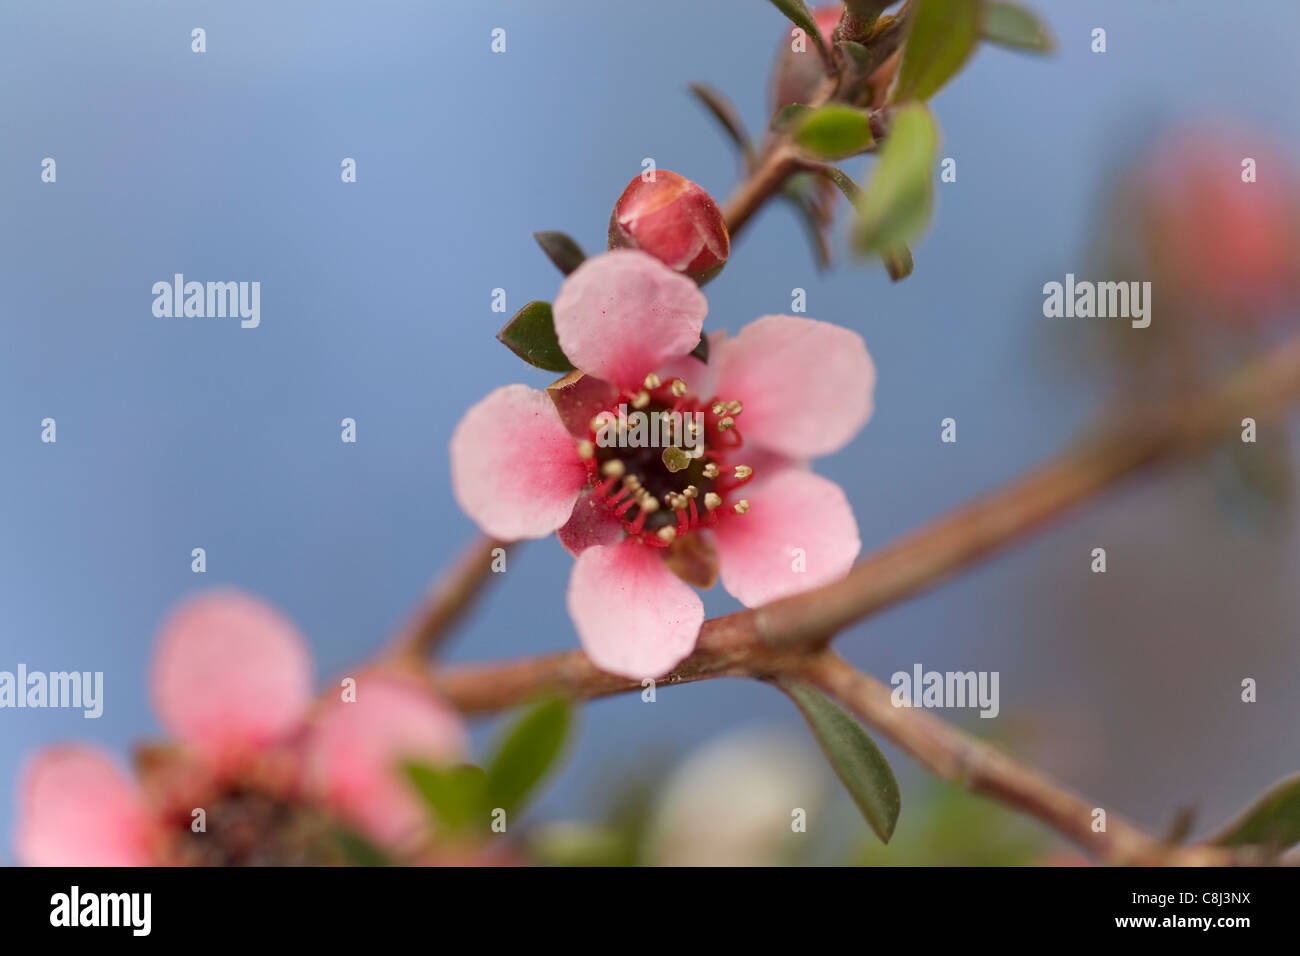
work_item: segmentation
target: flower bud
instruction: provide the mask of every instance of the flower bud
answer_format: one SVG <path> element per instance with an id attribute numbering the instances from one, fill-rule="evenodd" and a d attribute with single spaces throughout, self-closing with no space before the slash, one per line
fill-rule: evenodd
<path id="1" fill-rule="evenodd" d="M 721 210 L 711 196 L 697 184 L 671 171 L 655 170 L 653 181 L 646 181 L 641 175 L 634 178 L 616 203 L 609 224 L 609 248 L 631 248 L 643 251 L 702 284 L 716 275 L 727 261 L 730 244 L 729 234 Z"/>
<path id="2" fill-rule="evenodd" d="M 772 114 L 787 106 L 796 103 L 807 104 L 826 75 L 825 68 L 814 39 L 810 37 L 794 37 L 792 27 L 787 27 L 773 72 L 772 94 L 773 98 Z M 829 46 L 832 34 L 840 19 L 843 7 L 840 2 L 816 7 L 812 13 L 824 41 Z"/>

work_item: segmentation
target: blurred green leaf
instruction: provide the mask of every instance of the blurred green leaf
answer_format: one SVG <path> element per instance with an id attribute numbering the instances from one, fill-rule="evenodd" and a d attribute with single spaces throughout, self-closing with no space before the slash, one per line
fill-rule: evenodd
<path id="1" fill-rule="evenodd" d="M 901 804 L 897 782 L 884 755 L 854 716 L 814 688 L 795 682 L 783 682 L 779 685 L 793 700 L 803 715 L 833 769 L 848 790 L 867 822 L 882 841 L 888 843 L 896 825 Z"/>
<path id="2" fill-rule="evenodd" d="M 838 45 L 843 55 L 844 60 L 853 65 L 854 68 L 864 75 L 871 69 L 874 59 L 869 49 L 862 44 L 851 40 L 841 40 Z"/>
<path id="3" fill-rule="evenodd" d="M 897 249 L 918 234 L 929 221 L 933 203 L 933 168 L 937 154 L 937 131 L 928 110 L 921 104 L 913 104 L 897 110 L 890 130 L 880 150 L 880 158 L 872 177 L 857 203 L 858 216 L 854 226 L 854 245 L 860 252 L 877 252 Z"/>
<path id="4" fill-rule="evenodd" d="M 734 106 L 721 92 L 705 83 L 693 83 L 689 85 L 690 91 L 702 102 L 723 128 L 741 151 L 747 164 L 752 161 L 753 155 L 752 145 L 741 118 Z"/>
<path id="5" fill-rule="evenodd" d="M 1300 773 L 1279 781 L 1263 794 L 1211 841 L 1214 845 L 1227 846 L 1258 845 L 1280 851 L 1300 842 Z"/>
<path id="6" fill-rule="evenodd" d="M 380 849 L 356 831 L 348 827 L 339 826 L 333 829 L 330 835 L 347 865 L 352 866 L 386 866 L 391 864 L 389 857 Z"/>
<path id="7" fill-rule="evenodd" d="M 553 231 L 542 231 L 533 234 L 536 241 L 549 258 L 563 274 L 568 275 L 578 268 L 585 260 L 585 254 L 577 242 L 563 232 Z"/>
<path id="8" fill-rule="evenodd" d="M 801 29 L 814 43 L 825 61 L 829 60 L 829 54 L 820 31 L 817 26 L 815 19 L 803 0 L 770 0 L 773 4 L 793 23 Z"/>
<path id="9" fill-rule="evenodd" d="M 868 149 L 873 143 L 869 117 L 865 112 L 840 104 L 829 104 L 810 112 L 801 119 L 795 134 L 795 141 L 807 151 L 828 159 L 847 157 Z"/>
<path id="10" fill-rule="evenodd" d="M 980 0 L 917 0 L 903 52 L 893 97 L 895 103 L 913 99 L 928 100 L 961 68 L 976 46 L 980 24 Z"/>
<path id="11" fill-rule="evenodd" d="M 905 242 L 886 250 L 882 250 L 880 254 L 883 262 L 892 281 L 897 282 L 911 275 L 914 267 L 912 252 Z"/>
<path id="12" fill-rule="evenodd" d="M 532 301 L 525 305 L 498 334 L 497 338 L 523 360 L 536 367 L 555 372 L 570 372 L 575 368 L 562 351 L 554 327 L 551 305 L 544 301 Z"/>
<path id="13" fill-rule="evenodd" d="M 404 771 L 439 824 L 453 832 L 486 827 L 490 823 L 488 802 L 485 798 L 487 780 L 482 768 L 469 764 L 443 768 L 417 763 L 406 763 Z"/>
<path id="14" fill-rule="evenodd" d="M 981 31 L 983 39 L 1009 48 L 1046 53 L 1053 49 L 1053 41 L 1045 26 L 1036 14 L 1016 4 L 997 0 L 987 0 L 983 5 Z"/>
<path id="15" fill-rule="evenodd" d="M 793 205 L 801 224 L 804 228 L 818 269 L 823 270 L 829 266 L 831 254 L 829 233 L 830 211 L 820 193 L 822 184 L 810 171 L 800 171 L 788 177 L 780 194 Z"/>
<path id="16" fill-rule="evenodd" d="M 810 107 L 792 102 L 775 113 L 770 121 L 769 128 L 773 131 L 781 131 L 794 125 L 799 118 L 812 111 Z"/>
<path id="17" fill-rule="evenodd" d="M 521 806 L 550 768 L 561 751 L 571 723 L 571 706 L 565 698 L 551 697 L 540 701 L 524 713 L 502 738 L 487 770 L 487 794 L 492 808 L 501 807 L 509 813 Z"/>

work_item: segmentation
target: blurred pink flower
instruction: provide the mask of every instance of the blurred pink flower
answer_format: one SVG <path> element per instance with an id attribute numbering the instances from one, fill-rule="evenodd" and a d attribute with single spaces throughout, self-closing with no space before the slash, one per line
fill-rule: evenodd
<path id="1" fill-rule="evenodd" d="M 833 325 L 793 316 L 764 316 L 732 338 L 712 335 L 708 365 L 689 355 L 699 341 L 707 304 L 695 284 L 643 252 L 618 249 L 589 259 L 565 280 L 552 308 L 559 345 L 582 373 L 573 373 L 543 392 L 518 384 L 498 388 L 469 410 L 455 429 L 450 445 L 453 490 L 462 508 L 489 534 L 503 539 L 540 538 L 554 532 L 577 558 L 569 583 L 568 606 L 584 648 L 601 669 L 637 679 L 662 675 L 692 651 L 703 619 L 703 604 L 688 582 L 708 587 L 717 569 L 728 592 L 750 607 L 811 588 L 845 575 L 861 548 L 856 521 L 840 486 L 808 471 L 807 459 L 843 448 L 871 416 L 875 369 L 860 335 Z M 602 446 L 600 414 L 616 415 L 620 405 L 653 416 L 700 413 L 703 425 L 692 455 L 664 447 Z"/>
<path id="2" fill-rule="evenodd" d="M 127 776 L 110 755 L 91 745 L 73 744 L 50 747 L 31 758 L 20 781 L 15 842 L 17 856 L 24 864 L 113 866 L 257 862 L 314 863 L 331 820 L 346 821 L 380 845 L 395 849 L 420 836 L 423 816 L 416 798 L 398 779 L 397 760 L 410 757 L 431 762 L 454 760 L 466 750 L 467 736 L 457 715 L 416 685 L 394 675 L 368 675 L 359 681 L 354 703 L 336 698 L 312 716 L 311 661 L 307 646 L 292 622 L 259 598 L 221 590 L 190 599 L 174 611 L 161 629 L 150 681 L 158 718 L 178 745 L 152 749 L 137 781 Z M 208 831 L 194 834 L 190 826 L 194 809 L 204 809 Z"/>

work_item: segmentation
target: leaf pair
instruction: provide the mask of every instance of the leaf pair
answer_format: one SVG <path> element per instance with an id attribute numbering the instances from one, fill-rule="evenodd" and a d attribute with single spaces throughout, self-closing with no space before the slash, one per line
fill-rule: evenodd
<path id="1" fill-rule="evenodd" d="M 565 698 L 551 697 L 539 701 L 524 713 L 501 738 L 486 769 L 468 764 L 449 767 L 438 767 L 416 762 L 407 763 L 403 769 L 441 829 L 453 835 L 487 830 L 492 821 L 492 815 L 499 810 L 505 811 L 507 818 L 524 805 L 560 755 L 571 725 L 571 706 Z"/>

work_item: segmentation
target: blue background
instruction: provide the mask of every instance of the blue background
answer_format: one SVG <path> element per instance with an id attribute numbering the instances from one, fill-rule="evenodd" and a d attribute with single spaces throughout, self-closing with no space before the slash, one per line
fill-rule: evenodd
<path id="1" fill-rule="evenodd" d="M 525 3 L 6 2 L 0 6 L 0 271 L 0 668 L 104 670 L 108 690 L 101 720 L 54 711 L 0 711 L 0 833 L 11 829 L 13 781 L 24 756 L 51 740 L 89 738 L 118 751 L 158 731 L 145 684 L 159 620 L 181 596 L 222 583 L 251 589 L 286 609 L 312 641 L 321 680 L 371 653 L 403 621 L 433 575 L 476 531 L 450 497 L 446 442 L 461 412 L 498 383 L 548 381 L 498 345 L 490 290 L 505 287 L 510 307 L 554 295 L 559 276 L 533 244 L 533 230 L 564 229 L 592 251 L 601 247 L 611 204 L 647 155 L 725 197 L 737 175 L 732 150 L 684 86 L 704 79 L 733 97 L 753 130 L 764 122 L 768 66 L 785 27 L 779 12 L 759 0 Z M 1106 393 L 1081 360 L 1085 329 L 1041 316 L 1041 284 L 1085 269 L 1086 238 L 1109 174 L 1163 124 L 1224 115 L 1297 153 L 1297 6 L 1289 3 L 1134 2 L 1040 3 L 1060 43 L 1051 60 L 986 47 L 934 104 L 959 181 L 938 186 L 938 213 L 910 279 L 894 286 L 877 265 L 846 262 L 819 276 L 791 211 L 772 205 L 738 238 L 729 267 L 708 288 L 711 328 L 736 328 L 760 314 L 789 311 L 792 288 L 807 289 L 809 315 L 861 331 L 880 369 L 876 417 L 851 447 L 818 467 L 848 489 L 868 550 L 1048 457 L 1094 416 Z M 1296 568 L 1291 518 L 1262 530 L 1226 515 L 1203 472 L 1185 468 L 1135 480 L 1001 558 L 846 633 L 839 646 L 878 677 L 912 667 L 1000 670 L 1003 717 L 1025 731 L 1016 749 L 1104 804 L 1157 829 L 1184 803 L 1201 806 L 1208 826 L 1300 762 Z M 663 691 L 653 707 L 632 696 L 591 704 L 572 760 L 538 809 L 539 817 L 583 815 L 607 780 L 657 754 L 676 755 L 726 728 L 755 721 L 798 727 L 789 703 L 765 685 L 722 681 Z M 448 653 L 454 659 L 496 658 L 575 646 L 563 596 L 570 561 L 554 540 L 525 544 Z M 242 330 L 235 320 L 155 319 L 150 287 L 180 271 L 193 280 L 260 280 L 262 327 Z M 1261 678 L 1261 702 L 1248 708 L 1236 700 L 1241 676 Z M 1088 553 L 1104 544 L 1111 573 L 1087 574 Z M 1089 53 L 1091 27 L 1108 28 L 1109 53 Z M 958 444 L 939 443 L 939 420 L 958 418 Z M 891 750 L 904 782 L 905 814 L 915 766 Z M 358 444 L 340 443 L 341 418 L 358 420 Z M 190 573 L 191 548 L 207 548 L 207 575 Z M 340 183 L 341 158 L 356 157 L 359 182 Z M 39 422 L 57 418 L 58 444 L 41 444 Z M 491 28 L 507 29 L 508 53 L 489 52 Z M 207 29 L 207 53 L 189 51 L 193 26 Z M 720 590 L 705 599 L 711 614 L 735 607 Z M 57 159 L 57 184 L 39 181 L 45 156 Z"/>

